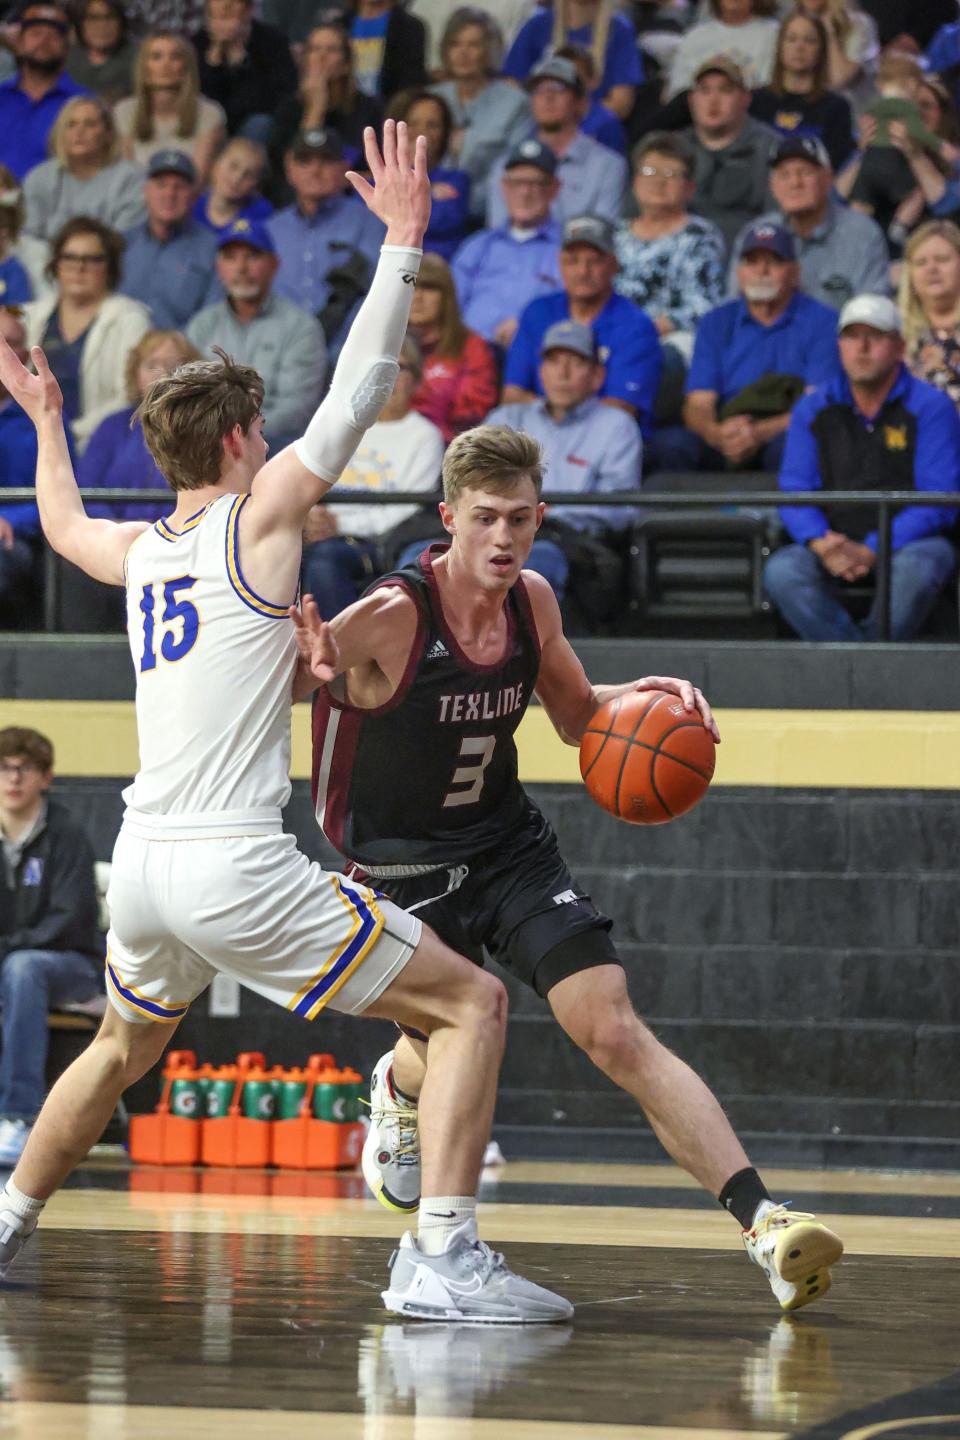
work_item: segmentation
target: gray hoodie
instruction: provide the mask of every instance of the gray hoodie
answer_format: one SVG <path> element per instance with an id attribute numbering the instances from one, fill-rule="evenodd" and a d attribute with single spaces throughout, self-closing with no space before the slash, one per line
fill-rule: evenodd
<path id="1" fill-rule="evenodd" d="M 772 207 L 769 189 L 770 158 L 779 138 L 768 126 L 748 116 L 739 135 L 722 149 L 710 150 L 699 140 L 693 126 L 683 132 L 694 154 L 694 176 L 696 191 L 689 208 L 694 213 L 713 222 L 723 234 L 728 254 L 742 227 Z"/>

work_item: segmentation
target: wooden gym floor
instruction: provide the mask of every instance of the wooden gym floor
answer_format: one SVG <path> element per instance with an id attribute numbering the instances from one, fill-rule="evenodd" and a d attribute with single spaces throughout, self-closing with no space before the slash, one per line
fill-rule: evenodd
<path id="1" fill-rule="evenodd" d="M 564 1292 L 578 1307 L 571 1326 L 492 1329 L 405 1323 L 383 1311 L 379 1296 L 399 1220 L 364 1198 L 358 1176 L 136 1170 L 107 1162 L 82 1170 L 48 1208 L 38 1234 L 0 1291 L 0 1440 L 389 1440 L 641 1440 L 727 1440 L 731 1437 L 960 1437 L 960 1175 L 771 1171 L 765 1177 L 777 1195 L 822 1215 L 842 1234 L 848 1250 L 829 1296 L 791 1320 L 782 1318 L 763 1277 L 744 1257 L 735 1223 L 673 1167 L 519 1162 L 487 1172 L 481 1217 L 484 1237 L 504 1248 L 517 1269 Z"/>

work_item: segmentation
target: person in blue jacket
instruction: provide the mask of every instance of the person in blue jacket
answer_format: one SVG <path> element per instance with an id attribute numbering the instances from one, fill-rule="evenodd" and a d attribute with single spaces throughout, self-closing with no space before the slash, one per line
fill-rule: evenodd
<path id="1" fill-rule="evenodd" d="M 814 641 L 860 641 L 877 637 L 876 605 L 861 622 L 852 616 L 845 601 L 850 586 L 875 575 L 877 555 L 876 516 L 870 508 L 830 504 L 830 490 L 960 491 L 960 418 L 950 397 L 911 375 L 905 366 L 901 316 L 893 301 L 883 296 L 863 295 L 849 301 L 839 317 L 839 347 L 843 374 L 802 398 L 792 414 L 779 481 L 781 490 L 821 492 L 823 503 L 782 508 L 781 517 L 792 543 L 777 551 L 766 564 L 765 583 L 769 598 L 799 637 Z M 902 641 L 915 638 L 957 566 L 957 553 L 949 535 L 957 521 L 958 509 L 916 505 L 899 510 L 892 521 L 891 639 Z"/>

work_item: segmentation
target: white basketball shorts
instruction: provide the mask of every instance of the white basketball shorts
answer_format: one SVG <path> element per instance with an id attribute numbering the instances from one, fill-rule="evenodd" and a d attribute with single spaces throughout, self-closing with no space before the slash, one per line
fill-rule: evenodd
<path id="1" fill-rule="evenodd" d="M 219 971 L 306 1019 L 314 1019 L 324 1007 L 357 1015 L 371 1005 L 409 961 L 420 939 L 421 922 L 361 884 L 313 863 L 297 849 L 295 837 L 282 833 L 211 838 L 147 839 L 124 826 L 116 842 L 107 899 L 111 922 L 108 934 L 107 994 L 125 1020 L 176 1023 Z"/>

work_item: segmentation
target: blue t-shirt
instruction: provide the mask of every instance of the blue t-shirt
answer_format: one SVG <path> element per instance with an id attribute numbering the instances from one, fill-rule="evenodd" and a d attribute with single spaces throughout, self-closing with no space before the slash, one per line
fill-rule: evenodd
<path id="1" fill-rule="evenodd" d="M 627 145 L 624 127 L 616 114 L 598 100 L 593 99 L 587 112 L 580 124 L 580 130 L 608 148 L 622 155 L 626 154 Z"/>
<path id="2" fill-rule="evenodd" d="M 614 293 L 592 324 L 600 359 L 606 368 L 599 396 L 622 400 L 636 409 L 638 421 L 645 440 L 652 436 L 653 416 L 662 363 L 658 332 L 649 317 L 629 299 Z M 524 310 L 505 362 L 504 385 L 515 385 L 538 394 L 543 393 L 540 381 L 540 344 L 547 329 L 556 322 L 570 318 L 567 292 L 561 291 L 532 301 Z"/>
<path id="3" fill-rule="evenodd" d="M 218 227 L 208 217 L 206 207 L 209 196 L 207 191 L 197 198 L 191 213 L 193 217 L 204 225 L 216 235 L 221 235 L 237 220 L 244 220 L 261 222 L 270 218 L 273 213 L 273 207 L 265 198 L 259 195 L 252 196 L 228 225 Z"/>
<path id="4" fill-rule="evenodd" d="M 781 315 L 769 327 L 753 319 L 743 298 L 728 302 L 708 312 L 700 319 L 685 391 L 705 391 L 717 393 L 719 407 L 767 373 L 798 375 L 811 387 L 833 380 L 840 373 L 836 312 L 808 296 L 796 292 Z"/>
<path id="5" fill-rule="evenodd" d="M 351 41 L 355 83 L 360 91 L 369 96 L 377 96 L 380 92 L 380 78 L 383 62 L 386 34 L 391 12 L 389 10 L 380 16 L 368 20 L 355 15 L 351 25 Z"/>
<path id="6" fill-rule="evenodd" d="M 0 305 L 6 306 L 26 303 L 33 298 L 29 276 L 20 261 L 14 256 L 9 256 L 0 263 Z"/>
<path id="7" fill-rule="evenodd" d="M 424 250 L 437 254 L 448 261 L 466 236 L 470 220 L 470 177 L 462 170 L 437 166 L 430 173 L 432 204 L 430 220 L 424 239 Z"/>
<path id="8" fill-rule="evenodd" d="M 644 75 L 634 27 L 624 16 L 615 13 L 611 16 L 602 77 L 594 92 L 598 97 L 606 94 L 616 85 L 640 85 Z M 553 27 L 553 11 L 547 8 L 540 8 L 524 23 L 513 42 L 503 64 L 503 75 L 523 81 L 550 50 Z M 592 44 L 592 25 L 567 29 L 567 43 L 590 49 Z"/>
<path id="9" fill-rule="evenodd" d="M 139 422 L 132 427 L 133 406 L 105 418 L 93 433 L 77 468 L 77 481 L 81 488 L 110 487 L 133 489 L 165 488 L 166 482 L 147 449 Z M 85 506 L 88 517 L 117 520 L 154 520 L 169 512 L 170 502 L 103 502 L 87 501 Z"/>

